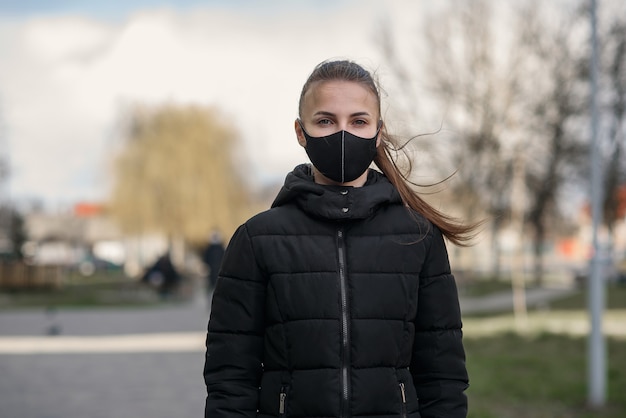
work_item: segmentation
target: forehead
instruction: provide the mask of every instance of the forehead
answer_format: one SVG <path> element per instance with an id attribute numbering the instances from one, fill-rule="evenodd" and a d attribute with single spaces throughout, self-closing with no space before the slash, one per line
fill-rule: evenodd
<path id="1" fill-rule="evenodd" d="M 375 94 L 366 86 L 360 83 L 352 81 L 336 80 L 322 81 L 313 83 L 305 94 L 303 102 L 303 110 L 313 112 L 322 110 L 329 111 L 341 111 L 339 110 L 353 111 L 357 110 L 372 113 L 377 113 L 378 109 L 378 100 Z"/>

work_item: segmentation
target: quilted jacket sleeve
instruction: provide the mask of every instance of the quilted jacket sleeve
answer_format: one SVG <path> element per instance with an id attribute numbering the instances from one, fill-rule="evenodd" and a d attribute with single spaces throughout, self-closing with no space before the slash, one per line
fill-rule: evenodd
<path id="1" fill-rule="evenodd" d="M 225 254 L 213 298 L 206 342 L 206 355 L 204 371 L 204 377 L 207 389 L 205 417 L 209 418 L 257 417 L 258 391 L 262 369 L 264 323 L 265 285 L 263 275 L 257 265 L 250 238 L 244 224 L 236 232 L 230 242 Z"/>
<path id="2" fill-rule="evenodd" d="M 415 338 L 410 369 L 417 390 L 422 418 L 465 418 L 467 414 L 467 399 L 464 392 L 468 386 L 468 378 L 465 362 L 465 354 L 462 342 L 462 324 L 456 284 L 450 269 L 446 247 L 440 229 L 433 227 L 431 233 L 431 244 L 421 273 L 418 300 L 418 309 L 416 319 Z"/>

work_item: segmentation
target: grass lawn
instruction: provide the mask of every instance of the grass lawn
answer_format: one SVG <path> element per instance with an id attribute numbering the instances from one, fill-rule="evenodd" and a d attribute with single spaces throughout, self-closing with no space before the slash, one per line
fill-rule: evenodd
<path id="1" fill-rule="evenodd" d="M 467 392 L 470 404 L 469 418 L 621 418 L 626 417 L 626 340 L 607 340 L 608 356 L 608 406 L 602 410 L 591 410 L 586 407 L 587 393 L 586 377 L 587 369 L 586 362 L 587 342 L 586 338 L 547 334 L 531 337 L 524 337 L 510 333 L 486 337 L 465 339 L 470 386 Z"/>
<path id="2" fill-rule="evenodd" d="M 550 308 L 556 310 L 575 310 L 586 309 L 588 302 L 588 293 L 586 289 L 582 289 L 581 291 L 564 298 L 550 302 Z M 622 284 L 611 284 L 605 288 L 605 308 L 609 310 L 614 309 L 626 309 L 626 285 Z"/>
<path id="3" fill-rule="evenodd" d="M 63 286 L 58 289 L 5 289 L 0 294 L 0 309 L 7 309 L 31 307 L 44 307 L 48 306 L 61 307 L 112 307 L 152 305 L 158 302 L 158 298 L 153 290 L 142 285 L 135 280 L 130 279 L 121 274 L 101 273 L 86 278 L 76 274 L 69 274 L 65 277 Z"/>
<path id="4" fill-rule="evenodd" d="M 457 282 L 459 294 L 466 297 L 478 297 L 491 294 L 493 293 L 509 291 L 511 290 L 511 285 L 510 281 L 490 279 L 479 279 L 463 282 Z"/>
<path id="5" fill-rule="evenodd" d="M 469 418 L 626 418 L 626 338 L 607 338 L 607 406 L 601 410 L 592 410 L 587 407 L 587 335 L 571 336 L 565 334 L 568 325 L 588 323 L 587 302 L 587 292 L 582 290 L 559 300 L 551 302 L 547 308 L 529 314 L 529 324 L 536 329 L 523 336 L 513 331 L 515 323 L 511 313 L 499 313 L 494 316 L 467 317 L 464 321 L 466 326 L 465 339 L 470 386 L 467 392 L 470 404 Z M 605 330 L 609 324 L 626 324 L 626 286 L 611 285 L 606 290 Z M 558 330 L 550 333 L 540 331 L 549 323 L 561 325 L 549 329 Z M 484 331 L 491 327 L 498 328 L 495 332 Z"/>

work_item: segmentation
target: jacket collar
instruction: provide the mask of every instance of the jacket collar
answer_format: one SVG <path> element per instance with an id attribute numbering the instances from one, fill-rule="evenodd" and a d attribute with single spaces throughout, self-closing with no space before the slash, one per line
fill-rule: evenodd
<path id="1" fill-rule="evenodd" d="M 313 217 L 339 221 L 346 220 L 364 219 L 370 217 L 379 206 L 387 204 L 401 204 L 401 197 L 395 188 L 383 174 L 375 170 L 370 169 L 366 183 L 361 187 L 328 186 L 315 183 L 310 164 L 301 164 L 288 174 L 284 184 L 273 203 L 272 208 L 294 203 L 302 210 Z"/>

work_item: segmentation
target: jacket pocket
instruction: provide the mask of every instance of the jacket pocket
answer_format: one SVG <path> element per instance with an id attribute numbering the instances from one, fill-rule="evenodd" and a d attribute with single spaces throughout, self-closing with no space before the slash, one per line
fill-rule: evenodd
<path id="1" fill-rule="evenodd" d="M 279 407 L 278 411 L 279 413 L 279 417 L 286 417 L 287 392 L 287 388 L 286 386 L 282 386 L 280 391 L 279 398 Z"/>
<path id="2" fill-rule="evenodd" d="M 401 398 L 401 417 L 403 418 L 407 418 L 407 409 L 406 396 L 405 385 L 402 381 L 401 383 L 400 381 L 399 386 Z"/>

